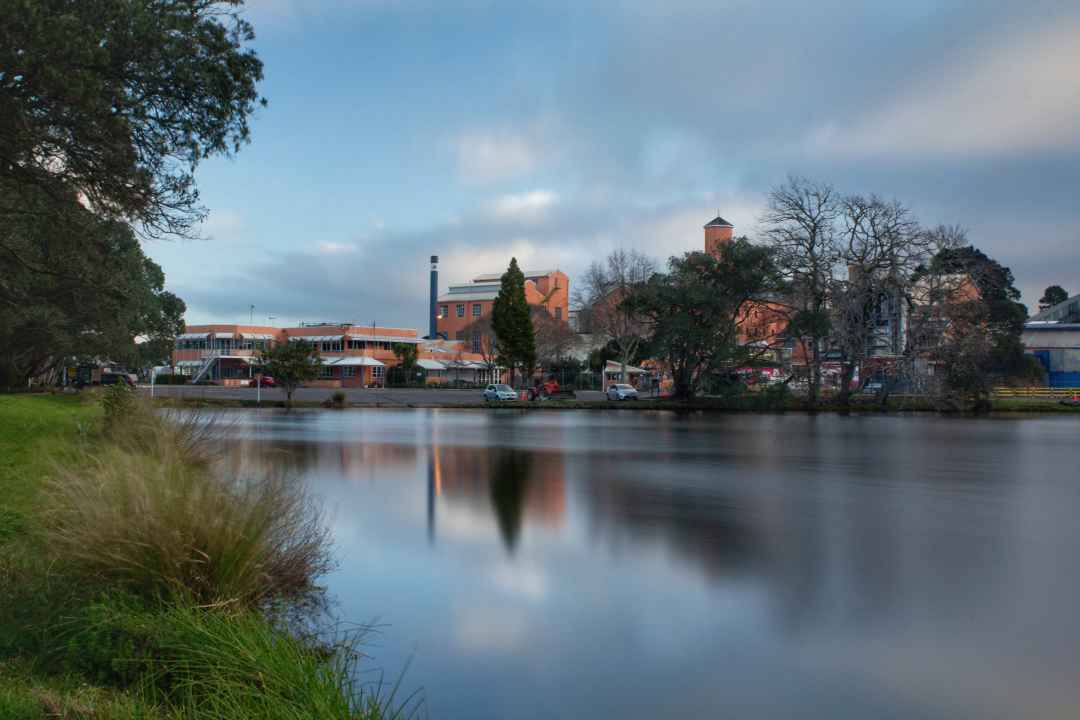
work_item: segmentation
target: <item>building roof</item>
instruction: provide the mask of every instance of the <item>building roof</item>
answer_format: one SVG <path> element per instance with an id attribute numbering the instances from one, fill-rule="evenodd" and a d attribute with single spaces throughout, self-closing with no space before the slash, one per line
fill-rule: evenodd
<path id="1" fill-rule="evenodd" d="M 431 359 L 422 359 L 417 359 L 416 364 L 420 367 L 426 370 L 446 370 L 446 365 L 437 360 Z"/>
<path id="2" fill-rule="evenodd" d="M 728 227 L 732 228 L 735 226 L 730 223 L 718 215 L 718 216 L 704 226 L 705 227 Z"/>
<path id="3" fill-rule="evenodd" d="M 473 282 L 476 283 L 486 283 L 496 281 L 501 281 L 503 273 L 488 273 L 475 276 Z M 549 269 L 547 270 L 527 270 L 521 271 L 526 279 L 533 279 L 547 276 L 558 271 Z"/>
<path id="4" fill-rule="evenodd" d="M 451 293 L 440 295 L 437 300 L 438 303 L 451 303 L 469 301 L 481 301 L 494 300 L 498 295 L 498 290 L 472 293 L 461 293 L 455 294 Z"/>
<path id="5" fill-rule="evenodd" d="M 324 358 L 323 365 L 342 366 L 368 366 L 375 367 L 384 366 L 385 364 L 376 359 L 368 357 L 350 356 L 345 356 L 334 359 Z"/>
<path id="6" fill-rule="evenodd" d="M 1061 303 L 1056 304 L 1036 314 L 1031 320 L 1034 321 L 1057 321 L 1066 320 L 1072 322 L 1076 322 L 1080 321 L 1080 294 L 1070 297 Z"/>

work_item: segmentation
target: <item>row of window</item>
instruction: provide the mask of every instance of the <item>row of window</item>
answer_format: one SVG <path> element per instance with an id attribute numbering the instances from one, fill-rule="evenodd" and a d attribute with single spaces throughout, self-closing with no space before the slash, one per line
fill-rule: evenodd
<path id="1" fill-rule="evenodd" d="M 343 343 L 341 340 L 331 341 L 323 341 L 319 343 L 321 352 L 332 353 L 338 353 L 343 352 L 343 347 L 349 350 L 363 350 L 367 349 L 378 350 L 391 350 L 394 343 L 387 341 L 378 341 L 356 340 L 351 338 Z"/>
<path id="2" fill-rule="evenodd" d="M 471 308 L 472 318 L 480 318 L 482 314 L 482 304 L 478 303 L 473 303 Z M 455 315 L 459 318 L 464 318 L 466 311 L 466 303 L 459 303 L 455 305 Z M 440 306 L 439 318 L 449 318 L 449 305 L 444 304 Z M 563 320 L 563 310 L 561 306 L 554 307 L 554 316 L 556 320 Z"/>
<path id="3" fill-rule="evenodd" d="M 341 376 L 345 378 L 352 378 L 360 375 L 360 368 L 356 366 L 343 366 Z M 320 366 L 320 378 L 331 378 L 335 377 L 334 366 Z M 377 380 L 383 378 L 384 374 L 385 368 L 381 366 L 372 367 L 372 377 Z"/>
<path id="4" fill-rule="evenodd" d="M 248 340 L 216 339 L 209 341 L 205 339 L 177 339 L 174 348 L 182 350 L 219 350 L 223 351 L 240 350 L 261 350 L 266 347 L 268 341 L 260 340 Z"/>

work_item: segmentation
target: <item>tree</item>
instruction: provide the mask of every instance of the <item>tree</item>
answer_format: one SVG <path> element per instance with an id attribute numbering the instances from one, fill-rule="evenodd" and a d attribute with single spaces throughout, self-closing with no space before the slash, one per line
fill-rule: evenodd
<path id="1" fill-rule="evenodd" d="M 298 340 L 280 343 L 276 343 L 259 354 L 259 362 L 265 372 L 271 375 L 286 392 L 286 405 L 291 407 L 293 394 L 300 385 L 317 377 L 321 361 L 317 346 L 307 341 Z"/>
<path id="2" fill-rule="evenodd" d="M 75 192 L 98 216 L 136 222 L 147 235 L 187 233 L 206 214 L 199 204 L 193 173 L 201 159 L 235 152 L 249 137 L 248 118 L 260 100 L 255 86 L 262 78 L 262 62 L 246 44 L 254 39 L 253 27 L 240 16 L 244 0 L 96 0 L 90 3 L 67 0 L 0 0 L 0 149 L 0 218 L 23 213 L 24 193 L 39 191 L 64 199 Z"/>
<path id="3" fill-rule="evenodd" d="M 807 359 L 809 403 L 815 405 L 819 395 L 822 346 L 828 335 L 828 325 L 822 321 L 828 314 L 830 292 L 838 259 L 837 229 L 836 224 L 841 212 L 840 197 L 830 185 L 790 176 L 787 183 L 770 191 L 766 208 L 760 220 L 767 240 L 773 251 L 776 263 L 789 286 L 788 295 L 793 315 L 802 318 L 801 322 L 790 327 L 790 334 L 802 342 Z"/>
<path id="4" fill-rule="evenodd" d="M 650 348 L 667 362 L 672 374 L 675 396 L 680 399 L 691 399 L 710 377 L 728 372 L 754 358 L 758 351 L 752 346 L 740 343 L 740 323 L 749 308 L 773 287 L 776 275 L 770 250 L 741 239 L 722 247 L 718 259 L 706 253 L 692 253 L 669 259 L 669 273 L 653 275 L 648 282 L 634 290 L 624 302 L 632 305 L 631 310 L 645 319 Z"/>
<path id="5" fill-rule="evenodd" d="M 1038 302 L 1038 307 L 1040 311 L 1046 310 L 1055 305 L 1065 302 L 1069 297 L 1068 293 L 1058 284 L 1047 287 L 1042 297 Z"/>
<path id="6" fill-rule="evenodd" d="M 559 363 L 578 344 L 578 336 L 565 322 L 555 319 L 544 307 L 530 306 L 530 314 L 534 330 L 535 344 L 538 361 L 545 367 L 550 367 Z"/>
<path id="7" fill-rule="evenodd" d="M 392 343 L 391 349 L 398 361 L 397 365 L 390 369 L 387 380 L 389 384 L 406 386 L 416 384 L 416 368 L 418 356 L 418 349 L 416 344 L 410 343 Z"/>
<path id="8" fill-rule="evenodd" d="M 876 197 L 848 196 L 840 201 L 840 230 L 837 241 L 838 261 L 847 267 L 847 279 L 834 281 L 830 293 L 830 323 L 826 330 L 834 346 L 843 352 L 839 402 L 845 406 L 849 404 L 851 387 L 856 369 L 865 368 L 868 359 L 879 353 L 894 357 L 902 354 L 905 347 L 902 318 L 904 305 L 914 273 L 928 258 L 930 240 L 921 230 L 908 209 L 897 201 L 887 202 Z"/>
<path id="9" fill-rule="evenodd" d="M 491 321 L 496 340 L 496 352 L 499 363 L 510 370 L 512 384 L 515 370 L 520 368 L 525 376 L 532 372 L 536 364 L 536 353 L 534 332 L 524 288 L 524 276 L 517 264 L 516 258 L 512 258 L 507 271 L 501 276 L 501 286 L 492 308 Z"/>
<path id="10" fill-rule="evenodd" d="M 95 216 L 72 197 L 61 209 L 74 223 L 55 222 L 55 214 L 36 211 L 55 204 L 40 193 L 30 196 L 43 204 L 28 204 L 26 213 L 0 225 L 0 360 L 0 387 L 24 386 L 30 378 L 49 375 L 72 361 L 112 361 L 140 365 L 135 338 L 149 339 L 153 357 L 168 354 L 176 334 L 183 329 L 184 302 L 164 289 L 164 276 L 159 266 L 145 256 L 129 225 Z M 68 232 L 73 225 L 81 230 L 79 234 Z"/>
<path id="11" fill-rule="evenodd" d="M 610 253 L 603 264 L 593 261 L 583 277 L 582 289 L 578 291 L 579 323 L 584 316 L 584 326 L 587 331 L 599 335 L 616 348 L 618 358 L 625 378 L 626 368 L 637 353 L 646 332 L 642 317 L 638 315 L 633 304 L 623 302 L 636 289 L 644 285 L 656 271 L 655 262 L 647 256 L 634 250 L 628 251 L 620 249 Z"/>
<path id="12" fill-rule="evenodd" d="M 497 345 L 492 324 L 492 316 L 490 313 L 480 317 L 468 325 L 462 332 L 461 338 L 465 343 L 468 350 L 477 354 L 481 355 L 482 361 L 488 372 L 489 380 L 493 382 L 497 381 L 496 371 L 498 367 Z"/>

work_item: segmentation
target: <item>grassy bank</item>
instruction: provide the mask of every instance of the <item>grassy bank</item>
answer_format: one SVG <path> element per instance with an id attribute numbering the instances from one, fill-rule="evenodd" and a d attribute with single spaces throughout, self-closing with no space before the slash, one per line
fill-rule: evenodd
<path id="1" fill-rule="evenodd" d="M 395 701 L 379 688 L 354 685 L 357 635 L 316 643 L 293 632 L 298 610 L 318 599 L 317 579 L 329 566 L 328 538 L 317 509 L 297 485 L 276 477 L 234 478 L 223 474 L 201 438 L 202 423 L 163 418 L 146 404 L 128 397 L 111 406 L 68 396 L 21 395 L 0 397 L 0 720 L 55 717 L 86 718 L 339 718 L 374 719 L 399 716 L 388 708 Z"/>

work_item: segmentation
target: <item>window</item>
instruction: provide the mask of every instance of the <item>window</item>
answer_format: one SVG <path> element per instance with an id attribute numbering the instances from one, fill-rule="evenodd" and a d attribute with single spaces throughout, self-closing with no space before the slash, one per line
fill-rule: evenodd
<path id="1" fill-rule="evenodd" d="M 335 340 L 333 341 L 324 341 L 320 343 L 321 347 L 320 348 L 322 352 L 342 352 L 342 344 L 341 340 Z"/>
<path id="2" fill-rule="evenodd" d="M 445 318 L 449 317 L 449 312 L 448 305 L 440 305 L 440 311 L 438 317 L 441 318 Z"/>
<path id="3" fill-rule="evenodd" d="M 558 320 L 562 320 L 562 307 L 558 305 L 555 309 L 555 319 Z"/>
<path id="4" fill-rule="evenodd" d="M 333 367 L 324 365 L 320 367 L 320 378 L 332 378 L 334 375 L 333 371 Z"/>
<path id="5" fill-rule="evenodd" d="M 472 306 L 472 316 L 475 318 L 480 318 L 482 311 L 482 306 L 478 303 L 474 303 Z"/>
<path id="6" fill-rule="evenodd" d="M 478 354 L 482 352 L 482 337 L 479 333 L 472 335 L 472 352 Z"/>
<path id="7" fill-rule="evenodd" d="M 465 304 L 461 303 L 456 304 L 456 316 L 459 318 L 463 318 L 465 315 Z"/>
<path id="8" fill-rule="evenodd" d="M 366 348 L 366 341 L 361 340 L 349 339 L 348 342 L 348 349 L 353 350 L 361 350 Z"/>
<path id="9" fill-rule="evenodd" d="M 381 366 L 377 366 L 372 368 L 372 375 L 374 379 L 383 379 L 385 367 Z"/>
<path id="10" fill-rule="evenodd" d="M 353 366 L 344 366 L 343 369 L 343 375 L 347 378 L 351 378 L 356 376 L 357 367 Z"/>

